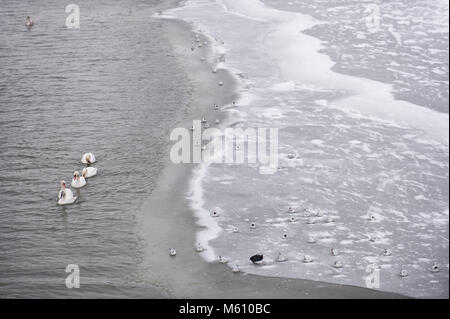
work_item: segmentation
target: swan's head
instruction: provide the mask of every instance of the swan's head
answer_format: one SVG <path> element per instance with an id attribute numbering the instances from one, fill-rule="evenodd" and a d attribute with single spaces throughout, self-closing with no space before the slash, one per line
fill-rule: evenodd
<path id="1" fill-rule="evenodd" d="M 85 158 L 88 163 L 91 163 L 91 155 L 92 154 L 88 153 Z"/>
<path id="2" fill-rule="evenodd" d="M 79 179 L 80 175 L 78 171 L 75 171 L 73 177 L 75 179 Z"/>
<path id="3" fill-rule="evenodd" d="M 63 179 L 60 183 L 61 189 L 65 189 L 66 187 L 66 183 Z"/>
<path id="4" fill-rule="evenodd" d="M 83 168 L 82 173 L 81 173 L 83 177 L 86 177 L 87 172 L 87 168 Z"/>

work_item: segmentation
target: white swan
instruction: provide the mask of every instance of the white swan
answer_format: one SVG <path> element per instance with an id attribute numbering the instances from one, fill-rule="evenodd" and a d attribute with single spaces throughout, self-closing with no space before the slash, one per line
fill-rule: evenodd
<path id="1" fill-rule="evenodd" d="M 206 123 L 207 121 L 205 117 L 203 116 L 201 121 L 202 123 Z"/>
<path id="2" fill-rule="evenodd" d="M 343 264 L 339 261 L 335 261 L 333 265 L 334 268 L 342 268 L 343 266 Z"/>
<path id="3" fill-rule="evenodd" d="M 61 187 L 60 191 L 58 195 L 59 200 L 58 201 L 58 205 L 66 205 L 71 204 L 75 202 L 77 198 L 76 196 L 73 196 L 73 194 L 71 190 L 66 188 L 66 184 L 65 181 L 61 181 Z"/>
<path id="4" fill-rule="evenodd" d="M 89 178 L 97 175 L 97 168 L 93 167 L 84 167 L 82 171 L 82 177 L 87 178 Z"/>
<path id="5" fill-rule="evenodd" d="M 295 221 L 297 220 L 295 216 L 291 216 L 289 219 L 289 221 L 293 223 L 293 222 L 297 222 Z"/>
<path id="6" fill-rule="evenodd" d="M 288 208 L 288 213 L 295 213 L 295 209 L 291 207 Z"/>
<path id="7" fill-rule="evenodd" d="M 215 67 L 213 70 L 212 68 L 212 73 L 217 73 L 217 69 Z"/>
<path id="8" fill-rule="evenodd" d="M 219 86 L 223 86 L 224 83 L 221 81 L 217 84 L 219 84 Z"/>
<path id="9" fill-rule="evenodd" d="M 205 123 L 204 126 L 205 130 L 206 129 L 210 127 L 209 123 Z"/>
<path id="10" fill-rule="evenodd" d="M 407 277 L 408 276 L 408 272 L 404 269 L 403 268 L 400 272 L 400 276 L 403 277 Z"/>
<path id="11" fill-rule="evenodd" d="M 217 118 L 215 121 L 215 124 L 219 124 L 220 122 L 219 118 L 218 120 Z"/>
<path id="12" fill-rule="evenodd" d="M 307 255 L 305 255 L 303 259 L 303 262 L 306 263 L 311 263 L 313 260 L 311 256 Z"/>
<path id="13" fill-rule="evenodd" d="M 232 268 L 232 272 L 235 273 L 239 273 L 240 271 L 240 270 L 238 265 L 234 265 Z"/>
<path id="14" fill-rule="evenodd" d="M 169 248 L 169 255 L 172 256 L 176 256 L 176 250 L 172 248 Z"/>
<path id="15" fill-rule="evenodd" d="M 72 187 L 76 188 L 80 188 L 86 185 L 86 181 L 84 177 L 80 175 L 78 171 L 75 171 L 74 174 L 74 176 L 71 183 Z"/>
<path id="16" fill-rule="evenodd" d="M 213 106 L 215 110 L 218 110 L 219 109 L 219 105 L 218 104 L 214 104 Z"/>
<path id="17" fill-rule="evenodd" d="M 239 231 L 238 227 L 234 226 L 232 228 L 232 233 L 238 233 Z"/>
<path id="18" fill-rule="evenodd" d="M 369 221 L 375 221 L 376 219 L 376 217 L 372 214 L 370 214 L 368 218 Z"/>
<path id="19" fill-rule="evenodd" d="M 82 157 L 81 162 L 85 164 L 91 164 L 95 162 L 96 161 L 95 156 L 91 153 L 85 153 Z"/>

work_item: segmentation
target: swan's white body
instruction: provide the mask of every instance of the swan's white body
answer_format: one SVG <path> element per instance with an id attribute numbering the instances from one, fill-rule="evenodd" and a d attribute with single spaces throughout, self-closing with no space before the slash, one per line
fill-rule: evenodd
<path id="1" fill-rule="evenodd" d="M 61 189 L 58 195 L 59 200 L 58 201 L 58 205 L 68 205 L 73 203 L 76 201 L 77 197 L 72 195 L 74 194 L 72 192 L 70 189 L 67 189 L 64 181 L 62 181 L 61 184 Z"/>
<path id="2" fill-rule="evenodd" d="M 201 245 L 200 243 L 199 243 L 196 248 L 197 253 L 198 252 L 201 252 L 205 250 Z"/>
<path id="3" fill-rule="evenodd" d="M 334 268 L 342 268 L 343 266 L 343 264 L 339 261 L 335 261 L 335 263 L 333 265 Z"/>
<path id="4" fill-rule="evenodd" d="M 78 171 L 74 172 L 74 176 L 71 183 L 72 187 L 76 188 L 80 188 L 86 185 L 86 181 L 84 177 L 82 175 L 81 177 Z"/>
<path id="5" fill-rule="evenodd" d="M 331 248 L 331 255 L 333 256 L 337 256 L 339 253 L 337 249 L 333 248 Z"/>
<path id="6" fill-rule="evenodd" d="M 218 259 L 220 263 L 224 264 L 228 263 L 228 259 L 224 257 L 220 256 L 219 255 L 219 259 Z"/>
<path id="7" fill-rule="evenodd" d="M 407 277 L 408 276 L 408 272 L 404 269 L 403 268 L 400 272 L 400 276 L 403 277 Z"/>
<path id="8" fill-rule="evenodd" d="M 232 272 L 235 273 L 239 273 L 240 271 L 239 267 L 240 266 L 236 265 L 232 267 Z"/>
<path id="9" fill-rule="evenodd" d="M 87 178 L 89 178 L 97 175 L 97 168 L 93 167 L 84 167 L 82 171 L 82 177 Z"/>
<path id="10" fill-rule="evenodd" d="M 169 255 L 172 256 L 176 256 L 176 250 L 171 248 L 169 248 Z"/>
<path id="11" fill-rule="evenodd" d="M 81 162 L 85 164 L 91 164 L 95 162 L 96 161 L 95 156 L 91 153 L 85 153 L 82 157 Z"/>

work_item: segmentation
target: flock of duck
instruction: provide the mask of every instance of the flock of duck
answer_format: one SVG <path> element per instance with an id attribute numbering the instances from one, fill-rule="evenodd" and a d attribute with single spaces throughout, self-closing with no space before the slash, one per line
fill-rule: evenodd
<path id="1" fill-rule="evenodd" d="M 88 165 L 82 169 L 81 176 L 78 170 L 73 173 L 73 178 L 71 182 L 71 186 L 78 189 L 83 187 L 87 184 L 86 179 L 97 175 L 97 168 L 90 166 L 92 164 L 96 161 L 95 156 L 91 153 L 86 153 L 82 156 L 81 161 L 82 163 Z M 58 205 L 68 205 L 73 203 L 77 200 L 77 196 L 74 196 L 72 190 L 66 187 L 68 186 L 64 180 L 60 182 L 61 188 L 58 195 Z"/>

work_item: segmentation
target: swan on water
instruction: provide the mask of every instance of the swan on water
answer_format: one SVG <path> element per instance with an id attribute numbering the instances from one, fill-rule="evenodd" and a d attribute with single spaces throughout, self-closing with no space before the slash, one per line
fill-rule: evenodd
<path id="1" fill-rule="evenodd" d="M 205 250 L 201 244 L 199 243 L 198 242 L 196 249 L 197 252 L 201 252 Z"/>
<path id="2" fill-rule="evenodd" d="M 201 121 L 202 123 L 206 123 L 207 121 L 205 117 L 203 116 Z"/>
<path id="3" fill-rule="evenodd" d="M 238 233 L 239 231 L 238 227 L 234 226 L 232 228 L 232 233 Z"/>
<path id="4" fill-rule="evenodd" d="M 205 130 L 206 129 L 210 127 L 209 123 L 205 123 L 204 126 Z"/>
<path id="5" fill-rule="evenodd" d="M 333 265 L 334 268 L 342 268 L 343 266 L 343 264 L 339 261 L 335 261 Z"/>
<path id="6" fill-rule="evenodd" d="M 372 214 L 370 214 L 368 218 L 369 221 L 376 221 L 376 217 Z"/>
<path id="7" fill-rule="evenodd" d="M 215 121 L 215 124 L 219 124 L 220 122 L 219 118 L 218 120 L 217 118 Z"/>
<path id="8" fill-rule="evenodd" d="M 84 177 L 80 175 L 78 171 L 75 171 L 74 174 L 71 184 L 72 187 L 76 188 L 80 188 L 86 185 L 86 181 Z"/>
<path id="9" fill-rule="evenodd" d="M 217 73 L 217 69 L 215 67 L 212 71 L 212 73 Z"/>
<path id="10" fill-rule="evenodd" d="M 218 104 L 214 104 L 213 106 L 215 110 L 218 110 L 219 109 L 219 105 Z"/>
<path id="11" fill-rule="evenodd" d="M 97 175 L 97 168 L 93 167 L 86 167 L 82 169 L 82 177 L 87 178 L 89 178 Z"/>
<path id="12" fill-rule="evenodd" d="M 223 86 L 224 83 L 221 81 L 217 84 L 219 84 L 219 86 Z"/>
<path id="13" fill-rule="evenodd" d="M 172 248 L 169 248 L 169 255 L 172 256 L 176 256 L 176 250 Z"/>
<path id="14" fill-rule="evenodd" d="M 401 269 L 400 274 L 401 277 L 407 277 L 408 276 L 408 272 L 404 269 Z"/>
<path id="15" fill-rule="evenodd" d="M 289 221 L 293 223 L 293 222 L 297 222 L 295 221 L 297 220 L 295 216 L 291 216 L 289 219 Z"/>
<path id="16" fill-rule="evenodd" d="M 288 213 L 295 213 L 295 209 L 291 207 L 288 207 Z"/>
<path id="17" fill-rule="evenodd" d="M 234 265 L 232 268 L 232 272 L 235 273 L 239 273 L 240 271 L 240 270 L 238 265 Z"/>
<path id="18" fill-rule="evenodd" d="M 66 205 L 74 203 L 76 201 L 77 197 L 72 195 L 74 194 L 72 192 L 70 189 L 66 188 L 66 184 L 65 181 L 61 181 L 60 184 L 61 188 L 58 195 L 59 200 L 58 201 L 58 205 Z"/>
<path id="19" fill-rule="evenodd" d="M 81 162 L 85 164 L 91 164 L 95 162 L 96 161 L 95 156 L 91 153 L 85 153 L 82 157 Z"/>

